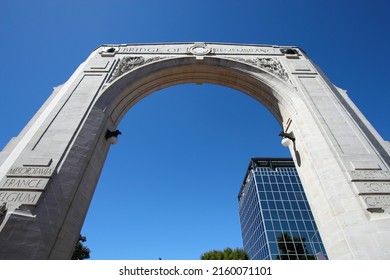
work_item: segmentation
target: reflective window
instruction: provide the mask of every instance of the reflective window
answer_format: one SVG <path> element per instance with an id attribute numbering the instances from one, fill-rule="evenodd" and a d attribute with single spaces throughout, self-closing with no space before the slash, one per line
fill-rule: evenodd
<path id="1" fill-rule="evenodd" d="M 248 180 L 244 188 L 245 195 L 239 199 L 239 211 L 243 240 L 244 248 L 249 255 L 251 259 L 313 259 L 319 253 L 326 257 L 326 253 L 312 215 L 310 209 L 309 205 L 295 168 L 291 167 L 283 167 L 272 169 L 269 167 L 257 167 L 249 173 Z"/>

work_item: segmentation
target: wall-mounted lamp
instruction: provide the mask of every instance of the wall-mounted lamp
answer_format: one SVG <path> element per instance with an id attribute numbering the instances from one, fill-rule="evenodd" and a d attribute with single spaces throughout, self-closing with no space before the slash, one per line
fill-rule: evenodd
<path id="1" fill-rule="evenodd" d="M 107 129 L 105 136 L 105 139 L 110 141 L 111 144 L 117 144 L 119 142 L 118 137 L 118 135 L 122 134 L 119 130 L 111 131 Z"/>
<path id="2" fill-rule="evenodd" d="M 281 140 L 282 145 L 288 147 L 291 143 L 295 141 L 295 137 L 293 132 L 292 132 L 289 133 L 281 131 L 283 132 L 279 133 L 279 136 L 283 137 L 282 142 Z"/>

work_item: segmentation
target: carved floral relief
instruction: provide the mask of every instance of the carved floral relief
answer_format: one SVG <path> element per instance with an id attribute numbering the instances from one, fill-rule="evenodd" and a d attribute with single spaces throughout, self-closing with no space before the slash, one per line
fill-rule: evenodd
<path id="1" fill-rule="evenodd" d="M 234 59 L 245 63 L 254 65 L 255 66 L 263 69 L 274 74 L 275 74 L 285 81 L 291 83 L 291 82 L 288 75 L 286 71 L 280 62 L 280 61 L 275 58 L 264 57 L 250 58 L 235 57 Z"/>
<path id="2" fill-rule="evenodd" d="M 121 59 L 117 65 L 110 78 L 108 82 L 112 82 L 114 80 L 118 77 L 131 70 L 137 67 L 150 62 L 161 59 L 161 57 L 155 56 L 156 57 L 145 58 L 141 56 L 126 56 Z"/>

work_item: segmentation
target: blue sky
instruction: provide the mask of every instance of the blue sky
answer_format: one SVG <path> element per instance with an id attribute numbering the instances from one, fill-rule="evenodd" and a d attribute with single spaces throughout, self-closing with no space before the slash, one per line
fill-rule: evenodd
<path id="1" fill-rule="evenodd" d="M 390 141 L 389 114 L 390 44 L 390 5 L 387 0 L 269 1 L 256 0 L 226 1 L 204 1 L 152 0 L 146 1 L 118 0 L 102 1 L 90 0 L 68 1 L 56 0 L 46 1 L 0 0 L 0 51 L 1 55 L 0 78 L 0 122 L 2 129 L 0 136 L 0 149 L 23 128 L 51 93 L 53 87 L 64 83 L 93 50 L 102 44 L 117 43 L 182 42 L 218 42 L 300 46 L 318 64 L 333 83 L 349 92 L 349 96 L 383 137 Z M 237 206 L 237 195 L 250 158 L 254 156 L 289 156 L 287 149 L 280 145 L 279 125 L 262 105 L 240 92 L 220 86 L 191 84 L 172 87 L 154 93 L 141 101 L 128 112 L 118 128 L 123 132 L 118 145 L 112 146 L 82 231 L 92 252 L 92 259 L 195 259 L 208 250 L 242 246 Z"/>

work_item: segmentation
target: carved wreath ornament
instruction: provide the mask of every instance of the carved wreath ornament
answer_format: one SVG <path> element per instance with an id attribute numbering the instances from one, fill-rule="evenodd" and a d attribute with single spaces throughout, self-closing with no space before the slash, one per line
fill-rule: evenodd
<path id="1" fill-rule="evenodd" d="M 280 61 L 274 58 L 249 58 L 247 59 L 239 57 L 236 57 L 235 60 L 254 65 L 255 66 L 263 69 L 274 74 L 275 74 L 284 80 L 291 83 L 291 82 L 287 73 L 280 62 Z"/>
<path id="2" fill-rule="evenodd" d="M 123 57 L 119 62 L 110 78 L 108 82 L 111 82 L 118 77 L 131 70 L 136 67 L 140 66 L 143 64 L 156 60 L 160 59 L 160 57 L 153 57 L 145 59 L 144 57 L 140 56 L 126 56 L 128 57 Z"/>

